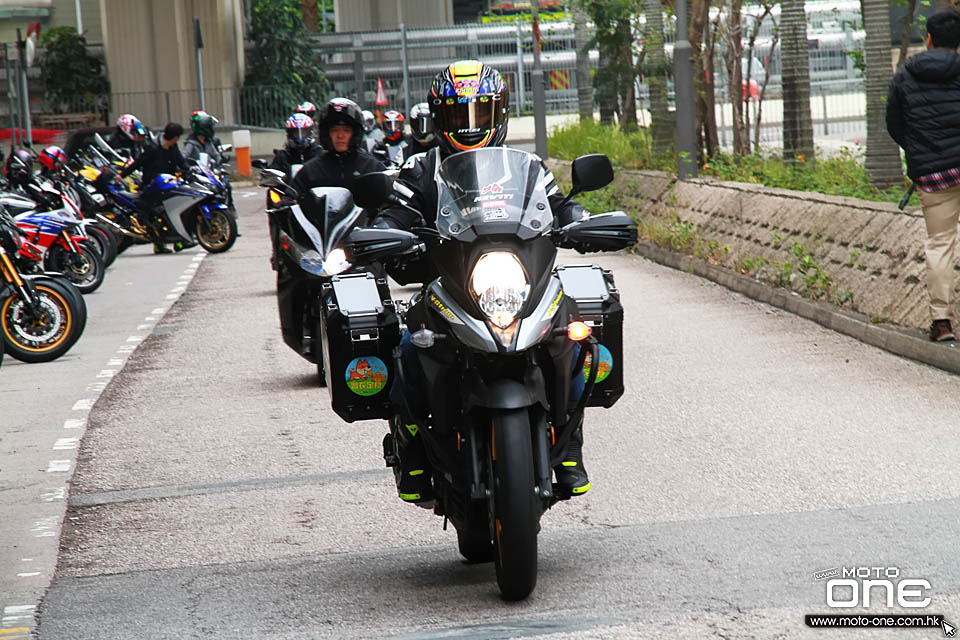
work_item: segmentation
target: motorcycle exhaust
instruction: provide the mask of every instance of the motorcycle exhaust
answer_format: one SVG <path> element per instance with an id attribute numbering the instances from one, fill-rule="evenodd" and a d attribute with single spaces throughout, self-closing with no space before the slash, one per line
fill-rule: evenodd
<path id="1" fill-rule="evenodd" d="M 136 233 L 125 228 L 103 215 L 99 213 L 95 215 L 97 220 L 113 227 L 122 234 L 138 239 L 143 238 L 142 234 Z"/>

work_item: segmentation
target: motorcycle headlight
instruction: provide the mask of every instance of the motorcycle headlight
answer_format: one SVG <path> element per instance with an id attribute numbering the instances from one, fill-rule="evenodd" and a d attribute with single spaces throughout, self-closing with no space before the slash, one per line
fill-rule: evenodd
<path id="1" fill-rule="evenodd" d="M 522 307 L 529 290 L 529 284 L 522 266 L 516 256 L 510 252 L 490 252 L 482 255 L 474 267 L 471 279 L 472 294 L 477 298 L 482 312 L 498 327 L 504 328 L 512 324 Z"/>
<path id="2" fill-rule="evenodd" d="M 345 251 L 340 248 L 332 250 L 329 254 L 323 261 L 323 269 L 327 275 L 333 276 L 341 273 L 352 267 L 351 263 L 347 261 Z"/>
<path id="3" fill-rule="evenodd" d="M 322 276 L 327 275 L 324 271 L 323 262 L 319 254 L 312 250 L 307 250 L 302 256 L 300 260 L 300 265 L 303 270 L 313 274 Z"/>

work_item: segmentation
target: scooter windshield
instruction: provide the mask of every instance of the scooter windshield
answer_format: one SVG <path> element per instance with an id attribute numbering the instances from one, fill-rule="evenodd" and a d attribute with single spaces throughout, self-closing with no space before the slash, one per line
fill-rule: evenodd
<path id="1" fill-rule="evenodd" d="M 545 189 L 546 173 L 539 157 L 520 150 L 497 147 L 463 152 L 450 156 L 440 164 L 437 172 L 438 206 L 436 225 L 441 236 L 467 242 L 473 241 L 477 236 L 497 234 L 517 235 L 522 239 L 529 239 L 543 234 L 551 228 L 553 217 Z"/>

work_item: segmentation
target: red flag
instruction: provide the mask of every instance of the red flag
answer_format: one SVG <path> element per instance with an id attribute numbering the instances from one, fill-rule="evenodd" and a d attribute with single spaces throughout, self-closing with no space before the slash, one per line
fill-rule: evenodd
<path id="1" fill-rule="evenodd" d="M 386 96 L 384 87 L 382 81 L 379 76 L 377 79 L 377 89 L 375 101 L 375 106 L 384 106 L 388 105 L 388 101 Z"/>

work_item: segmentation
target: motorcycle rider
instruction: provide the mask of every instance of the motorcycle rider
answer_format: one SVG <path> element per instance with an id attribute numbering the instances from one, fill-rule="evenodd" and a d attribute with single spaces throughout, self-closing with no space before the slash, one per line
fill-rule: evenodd
<path id="1" fill-rule="evenodd" d="M 195 163 L 199 162 L 201 153 L 206 153 L 208 157 L 208 166 L 213 167 L 219 166 L 223 160 L 221 155 L 219 142 L 215 135 L 215 127 L 219 120 L 204 111 L 195 111 L 191 117 L 191 132 L 184 144 L 182 154 L 185 160 Z"/>
<path id="2" fill-rule="evenodd" d="M 283 171 L 290 179 L 291 166 L 296 165 L 304 165 L 322 151 L 314 140 L 315 123 L 311 116 L 301 113 L 295 113 L 285 121 L 286 141 L 282 148 L 274 150 L 274 156 L 268 168 Z"/>
<path id="3" fill-rule="evenodd" d="M 410 125 L 411 133 L 405 136 L 406 147 L 404 151 L 404 161 L 417 154 L 427 152 L 438 144 L 433 128 L 433 122 L 428 103 L 424 102 L 416 104 L 412 109 L 410 115 Z"/>
<path id="4" fill-rule="evenodd" d="M 172 252 L 159 239 L 159 235 L 154 225 L 156 197 L 159 192 L 145 190 L 157 175 L 164 173 L 171 174 L 188 172 L 189 168 L 178 146 L 179 139 L 183 132 L 183 127 L 178 123 L 171 122 L 165 126 L 158 146 L 151 146 L 134 161 L 125 167 L 120 173 L 121 179 L 138 169 L 142 169 L 142 181 L 145 191 L 137 199 L 137 205 L 146 215 L 148 226 L 154 234 L 154 253 L 168 253 Z M 177 250 L 191 247 L 193 243 L 177 242 Z"/>
<path id="5" fill-rule="evenodd" d="M 304 197 L 312 187 L 335 186 L 350 188 L 356 178 L 363 174 L 381 171 L 385 169 L 382 163 L 361 148 L 363 137 L 362 112 L 357 104 L 347 98 L 334 98 L 323 107 L 319 114 L 318 131 L 319 141 L 324 150 L 306 163 L 293 179 L 292 186 Z"/>
<path id="6" fill-rule="evenodd" d="M 298 105 L 295 111 L 297 113 L 301 113 L 307 116 L 312 120 L 316 121 L 316 107 L 313 103 L 308 101 L 304 101 Z"/>
<path id="7" fill-rule="evenodd" d="M 397 178 L 415 193 L 408 204 L 423 217 L 408 209 L 396 206 L 385 208 L 373 226 L 406 230 L 419 225 L 433 226 L 436 220 L 437 190 L 434 177 L 439 163 L 449 155 L 463 151 L 504 145 L 509 117 L 508 88 L 502 75 L 496 70 L 476 60 L 462 60 L 448 66 L 436 76 L 427 96 L 438 146 L 405 164 Z M 403 409 L 395 418 L 395 433 L 400 461 L 395 470 L 398 492 L 402 500 L 427 506 L 433 499 L 430 466 L 415 417 L 427 415 L 418 391 L 418 379 L 423 377 L 408 330 L 400 344 L 406 370 L 410 373 L 405 386 L 395 382 L 389 395 L 395 407 L 409 407 L 415 415 L 403 415 Z M 582 425 L 574 431 L 561 464 L 554 468 L 557 483 L 574 495 L 581 495 L 589 490 L 590 484 L 582 459 Z M 590 215 L 578 203 L 565 200 L 547 167 L 545 188 L 554 216 L 554 224 L 559 227 Z M 418 305 L 414 305 L 409 312 L 413 318 Z"/>
<path id="8" fill-rule="evenodd" d="M 129 159 L 136 159 L 143 153 L 147 134 L 146 128 L 136 116 L 129 114 L 123 114 L 117 118 L 115 131 L 107 137 L 106 142 L 112 148 Z"/>
<path id="9" fill-rule="evenodd" d="M 362 114 L 364 134 L 364 142 L 365 148 L 369 153 L 377 155 L 375 153 L 383 139 L 383 131 L 377 126 L 375 114 L 368 110 L 363 110 Z M 382 160 L 382 152 L 378 158 Z"/>
<path id="10" fill-rule="evenodd" d="M 401 166 L 406 157 L 407 145 L 405 138 L 405 119 L 402 113 L 396 110 L 389 110 L 384 114 L 381 126 L 383 133 L 383 139 L 374 150 L 374 154 L 381 158 L 388 165 Z"/>

